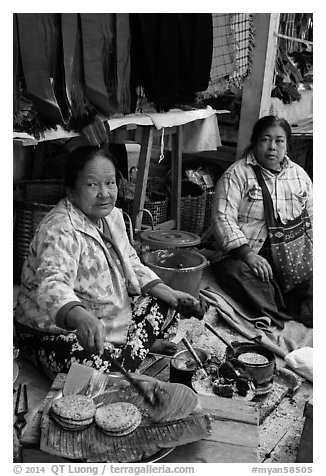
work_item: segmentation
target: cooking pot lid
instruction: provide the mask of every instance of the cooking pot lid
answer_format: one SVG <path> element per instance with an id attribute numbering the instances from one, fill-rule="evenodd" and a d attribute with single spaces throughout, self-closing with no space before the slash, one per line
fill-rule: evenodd
<path id="1" fill-rule="evenodd" d="M 156 246 L 160 243 L 163 248 L 174 247 L 181 247 L 194 246 L 200 244 L 201 240 L 199 236 L 193 233 L 187 231 L 169 230 L 147 230 L 141 234 L 141 239 L 148 243 Z"/>

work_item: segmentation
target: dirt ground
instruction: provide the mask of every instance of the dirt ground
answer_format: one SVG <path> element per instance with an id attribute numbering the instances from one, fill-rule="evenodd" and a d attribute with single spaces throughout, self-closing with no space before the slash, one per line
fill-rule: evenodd
<path id="1" fill-rule="evenodd" d="M 312 398 L 313 388 L 309 382 L 301 378 L 302 384 L 294 395 L 288 394 L 283 395 L 283 390 L 276 387 L 278 383 L 274 382 L 274 387 L 268 396 L 260 399 L 257 403 L 267 415 L 259 426 L 259 438 L 260 442 L 258 450 L 260 462 L 295 463 L 305 419 L 304 410 L 306 402 Z M 205 328 L 203 321 L 192 318 L 188 320 L 181 320 L 179 328 L 180 336 L 185 335 L 190 342 L 196 347 L 202 348 L 222 360 L 224 356 L 226 347 L 224 343 Z M 225 325 L 221 318 L 219 317 L 215 308 L 211 305 L 205 315 L 205 321 L 216 327 L 228 342 L 237 341 L 245 341 L 245 338 L 236 333 L 236 331 Z M 202 287 L 207 287 L 213 278 L 208 269 L 204 274 L 202 280 Z M 277 369 L 285 366 L 284 361 L 277 357 L 276 362 Z M 182 344 L 180 348 L 184 348 Z"/>

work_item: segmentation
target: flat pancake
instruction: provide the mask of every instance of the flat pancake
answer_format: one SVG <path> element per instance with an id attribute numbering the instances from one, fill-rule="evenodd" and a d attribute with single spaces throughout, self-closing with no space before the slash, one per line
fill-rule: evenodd
<path id="1" fill-rule="evenodd" d="M 102 428 L 102 431 L 106 434 L 110 436 L 115 436 L 115 437 L 128 435 L 137 429 L 141 422 L 141 420 L 139 420 L 135 422 L 135 424 L 124 430 L 108 431 L 104 431 Z"/>
<path id="2" fill-rule="evenodd" d="M 85 420 L 80 421 L 74 420 L 63 419 L 52 413 L 51 412 L 51 416 L 54 421 L 61 427 L 67 430 L 73 431 L 76 430 L 82 430 L 88 427 L 94 420 L 94 418 L 92 418 Z"/>
<path id="3" fill-rule="evenodd" d="M 133 431 L 141 422 L 142 417 L 138 408 L 134 404 L 126 402 L 118 402 L 116 403 L 108 404 L 97 408 L 95 416 L 95 422 L 104 432 L 112 434 L 128 434 L 124 432 Z"/>
<path id="4" fill-rule="evenodd" d="M 51 408 L 52 413 L 58 416 L 69 420 L 80 421 L 87 420 L 94 417 L 96 410 L 96 406 L 92 398 L 81 395 L 68 395 L 57 399 L 53 401 Z"/>

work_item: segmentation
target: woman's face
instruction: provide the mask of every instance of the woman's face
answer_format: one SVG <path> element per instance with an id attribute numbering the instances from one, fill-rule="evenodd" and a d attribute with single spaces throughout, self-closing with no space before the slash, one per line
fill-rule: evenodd
<path id="1" fill-rule="evenodd" d="M 70 191 L 71 198 L 75 205 L 87 215 L 89 219 L 95 223 L 100 219 L 110 214 L 115 205 L 117 197 L 117 190 L 115 168 L 111 161 L 100 153 L 87 162 L 85 166 L 79 173 L 77 177 L 74 189 Z"/>
<path id="2" fill-rule="evenodd" d="M 271 126 L 264 131 L 258 138 L 257 142 L 253 148 L 254 154 L 256 159 L 264 168 L 277 171 L 281 169 L 280 165 L 283 160 L 287 150 L 287 141 L 286 134 L 284 130 L 281 126 Z"/>

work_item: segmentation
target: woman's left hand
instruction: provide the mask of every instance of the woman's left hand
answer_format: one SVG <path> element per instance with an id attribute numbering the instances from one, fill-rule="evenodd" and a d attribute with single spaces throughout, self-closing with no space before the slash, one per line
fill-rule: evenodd
<path id="1" fill-rule="evenodd" d="M 200 301 L 190 294 L 186 292 L 174 289 L 162 283 L 159 283 L 152 288 L 149 292 L 152 295 L 168 303 L 185 317 L 189 318 L 192 316 L 196 317 L 200 319 L 203 317 L 205 310 Z"/>
<path id="2" fill-rule="evenodd" d="M 159 283 L 154 286 L 148 291 L 149 294 L 162 300 L 170 304 L 174 308 L 176 308 L 178 304 L 180 299 L 185 298 L 189 298 L 194 301 L 196 301 L 194 297 L 189 294 L 182 291 L 176 290 L 163 283 Z"/>
<path id="3" fill-rule="evenodd" d="M 249 252 L 245 257 L 245 261 L 255 275 L 260 279 L 265 282 L 269 282 L 273 277 L 273 273 L 272 269 L 270 265 L 266 259 L 260 255 L 253 252 Z"/>

